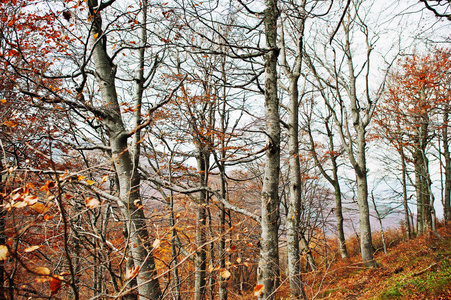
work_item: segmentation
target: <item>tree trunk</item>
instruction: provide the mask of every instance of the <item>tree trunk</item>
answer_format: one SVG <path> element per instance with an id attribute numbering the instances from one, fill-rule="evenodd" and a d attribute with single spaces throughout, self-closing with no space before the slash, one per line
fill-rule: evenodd
<path id="1" fill-rule="evenodd" d="M 444 205 L 444 218 L 446 223 L 451 222 L 451 158 L 449 149 L 448 126 L 449 121 L 448 113 L 446 110 L 444 113 L 444 122 L 442 131 L 443 145 L 443 155 L 445 160 L 444 173 L 445 177 L 444 194 L 443 207 Z"/>
<path id="2" fill-rule="evenodd" d="M 205 298 L 206 290 L 206 258 L 207 258 L 205 246 L 206 246 L 206 224 L 207 220 L 206 205 L 206 200 L 207 196 L 205 191 L 203 190 L 198 192 L 197 198 L 196 223 L 196 246 L 197 248 L 194 261 L 195 269 L 194 300 L 201 300 Z M 207 186 L 206 175 L 208 171 L 208 159 L 202 145 L 200 143 L 198 147 L 197 163 L 199 186 L 202 187 Z"/>
<path id="3" fill-rule="evenodd" d="M 362 127 L 358 132 L 357 145 L 358 152 L 357 153 L 357 165 L 353 168 L 355 168 L 357 188 L 357 198 L 359 209 L 359 221 L 362 259 L 366 267 L 376 267 L 377 265 L 373 255 L 372 234 L 370 222 L 370 217 L 368 201 L 368 187 L 367 180 L 366 159 L 365 150 L 366 146 L 365 135 L 365 131 Z"/>
<path id="4" fill-rule="evenodd" d="M 297 81 L 298 77 L 292 77 L 290 80 L 289 129 L 289 139 L 288 143 L 289 151 L 289 182 L 290 180 L 289 188 L 288 213 L 286 222 L 287 230 L 287 247 L 288 269 L 288 273 L 290 284 L 290 294 L 292 299 L 306 299 L 305 293 L 303 287 L 301 272 L 299 241 L 299 230 L 301 207 L 301 185 L 298 138 L 298 99 L 299 95 Z"/>
<path id="5" fill-rule="evenodd" d="M 100 87 L 103 105 L 102 122 L 107 132 L 111 149 L 112 159 L 116 168 L 119 184 L 119 193 L 120 203 L 118 203 L 124 218 L 127 222 L 128 232 L 130 236 L 130 247 L 132 254 L 135 268 L 140 268 L 137 277 L 139 299 L 161 299 L 161 293 L 158 280 L 153 278 L 157 275 L 155 265 L 143 210 L 136 208 L 142 205 L 140 197 L 139 187 L 133 185 L 139 175 L 136 167 L 133 163 L 128 148 L 128 136 L 123 123 L 117 96 L 115 82 L 116 68 L 106 52 L 106 36 L 103 35 L 101 13 L 98 8 L 98 2 L 94 0 L 89 0 L 88 5 L 93 18 L 93 27 L 91 41 L 93 48 L 92 55 L 95 66 L 96 79 Z"/>
<path id="6" fill-rule="evenodd" d="M 220 120 L 222 137 L 220 139 L 220 161 L 217 162 L 220 172 L 220 195 L 223 199 L 227 199 L 226 178 L 226 167 L 225 163 L 226 159 L 226 149 L 225 138 L 227 125 L 226 116 L 227 112 L 226 101 L 226 75 L 225 58 L 223 55 L 221 63 L 222 78 L 224 86 L 223 91 L 222 107 L 220 110 Z M 219 263 L 221 270 L 226 268 L 226 236 L 225 238 L 226 230 L 226 210 L 223 204 L 220 204 L 220 231 L 221 237 L 219 243 L 219 248 L 218 250 L 220 257 Z M 219 284 L 219 300 L 227 300 L 228 296 L 228 278 L 224 278 L 219 274 L 218 278 Z"/>
<path id="7" fill-rule="evenodd" d="M 407 181 L 406 179 L 407 175 L 407 171 L 405 157 L 404 150 L 401 148 L 399 151 L 401 158 L 402 175 L 403 196 L 403 200 L 404 214 L 405 218 L 404 220 L 406 228 L 406 237 L 409 241 L 412 237 L 411 235 L 412 231 L 412 227 L 410 222 L 409 213 L 408 201 L 407 190 Z"/>
<path id="8" fill-rule="evenodd" d="M 3 159 L 0 159 L 0 204 L 2 205 L 0 209 L 0 245 L 5 246 L 6 244 L 5 226 L 6 224 L 5 215 L 6 217 L 6 211 L 4 208 L 4 194 L 6 194 L 5 188 L 4 175 Z M 6 292 L 4 274 L 5 276 L 5 263 L 4 265 L 5 260 L 1 260 L 0 263 L 0 300 L 6 300 Z"/>
<path id="9" fill-rule="evenodd" d="M 279 274 L 278 228 L 279 226 L 279 197 L 278 193 L 279 183 L 280 161 L 280 134 L 279 101 L 277 95 L 277 59 L 279 52 L 276 45 L 277 41 L 277 20 L 279 15 L 279 11 L 277 5 L 277 0 L 266 0 L 266 8 L 264 14 L 264 22 L 266 39 L 266 43 L 269 50 L 265 55 L 265 105 L 266 127 L 266 141 L 267 145 L 261 202 L 261 242 L 260 256 L 258 270 L 258 283 L 265 286 L 258 299 L 276 299 L 275 292 L 278 284 Z"/>

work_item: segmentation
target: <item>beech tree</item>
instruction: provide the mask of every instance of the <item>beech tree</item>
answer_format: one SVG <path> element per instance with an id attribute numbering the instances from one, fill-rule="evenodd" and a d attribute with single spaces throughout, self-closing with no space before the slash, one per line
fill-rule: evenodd
<path id="1" fill-rule="evenodd" d="M 320 92 L 326 106 L 333 118 L 341 141 L 341 145 L 345 150 L 356 177 L 356 190 L 359 209 L 359 221 L 362 259 L 366 267 L 376 267 L 373 255 L 371 230 L 370 221 L 370 212 L 368 202 L 368 173 L 366 159 L 367 138 L 366 134 L 376 108 L 377 103 L 381 96 L 385 86 L 385 75 L 376 90 L 372 91 L 370 82 L 373 75 L 371 65 L 372 53 L 378 38 L 365 22 L 363 2 L 356 1 L 351 3 L 341 26 L 343 33 L 331 40 L 332 49 L 326 48 L 326 58 L 319 58 L 318 55 L 309 54 L 308 63 L 315 79 L 317 88 Z M 352 47 L 357 27 L 365 44 L 364 61 L 357 63 Z M 326 90 L 332 91 L 327 94 Z"/>
<path id="2" fill-rule="evenodd" d="M 386 130 L 392 133 L 387 137 L 396 144 L 402 160 L 405 161 L 404 149 L 408 150 L 411 156 L 408 160 L 413 162 L 415 174 L 415 186 L 417 202 L 417 229 L 420 234 L 429 230 L 435 230 L 435 219 L 434 198 L 431 188 L 432 182 L 429 167 L 428 149 L 435 135 L 434 129 L 440 130 L 443 135 L 444 146 L 449 147 L 446 143 L 447 138 L 446 105 L 449 94 L 449 90 L 447 86 L 449 79 L 448 71 L 450 67 L 449 52 L 438 48 L 433 53 L 422 56 L 414 55 L 407 57 L 399 62 L 400 68 L 393 72 L 388 91 L 382 106 L 378 123 L 382 124 Z M 446 197 L 449 197 L 449 175 L 446 171 L 446 163 L 445 164 L 445 198 L 443 202 L 445 214 L 449 211 L 449 201 Z M 442 111 L 444 124 L 439 128 L 435 128 L 434 122 Z M 386 119 L 386 113 L 394 116 L 390 121 Z M 445 155 L 446 162 L 446 148 L 441 155 Z M 397 120 L 396 124 L 392 120 Z"/>

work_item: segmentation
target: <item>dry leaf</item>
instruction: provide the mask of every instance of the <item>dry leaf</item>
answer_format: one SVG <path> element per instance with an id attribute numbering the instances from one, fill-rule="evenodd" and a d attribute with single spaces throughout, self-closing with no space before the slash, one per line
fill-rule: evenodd
<path id="1" fill-rule="evenodd" d="M 17 122 L 8 120 L 6 121 L 4 121 L 3 124 L 4 125 L 8 127 L 11 127 L 12 128 L 17 126 L 18 124 Z"/>
<path id="2" fill-rule="evenodd" d="M 42 246 L 34 245 L 36 246 L 32 246 L 25 249 L 24 252 L 27 253 L 32 252 L 40 248 Z"/>
<path id="3" fill-rule="evenodd" d="M 50 270 L 46 267 L 38 267 L 34 270 L 35 272 L 36 273 L 40 275 L 50 275 Z"/>
<path id="4" fill-rule="evenodd" d="M 93 185 L 95 182 L 92 180 L 87 180 L 86 183 L 87 181 L 88 185 Z"/>
<path id="5" fill-rule="evenodd" d="M 128 280 L 133 278 L 137 276 L 139 272 L 140 268 L 139 266 L 134 267 L 136 268 L 127 269 L 126 272 L 125 279 Z"/>
<path id="6" fill-rule="evenodd" d="M 90 209 L 93 209 L 99 206 L 100 203 L 97 198 L 91 197 L 86 197 L 85 199 L 86 207 Z"/>
<path id="7" fill-rule="evenodd" d="M 225 270 L 220 273 L 220 274 L 222 278 L 227 279 L 231 276 L 231 273 L 227 270 Z"/>
<path id="8" fill-rule="evenodd" d="M 161 244 L 161 240 L 159 239 L 155 239 L 152 245 L 153 248 L 155 249 L 159 248 L 160 244 Z"/>
<path id="9" fill-rule="evenodd" d="M 5 245 L 0 245 L 0 260 L 6 260 L 7 257 L 9 252 L 8 249 L 9 248 Z"/>
<path id="10" fill-rule="evenodd" d="M 34 210 L 39 213 L 43 213 L 42 214 L 46 213 L 49 209 L 51 205 L 50 202 L 46 205 L 43 204 L 39 202 L 38 202 L 33 205 L 30 207 Z"/>
<path id="11" fill-rule="evenodd" d="M 134 205 L 139 209 L 143 209 L 144 207 L 141 203 L 140 205 L 140 201 L 141 200 L 138 199 L 134 200 Z"/>
<path id="12" fill-rule="evenodd" d="M 264 285 L 260 284 L 259 284 L 255 286 L 254 289 L 254 296 L 255 296 L 259 297 L 263 291 L 264 289 Z"/>
<path id="13" fill-rule="evenodd" d="M 106 174 L 102 176 L 102 178 L 101 183 L 105 183 L 108 179 L 110 177 Z"/>
<path id="14" fill-rule="evenodd" d="M 16 202 L 11 206 L 17 208 L 22 208 L 28 206 L 26 205 L 28 204 L 23 201 L 18 201 L 20 202 Z"/>
<path id="15" fill-rule="evenodd" d="M 38 197 L 34 195 L 29 195 L 25 197 L 24 201 L 27 205 L 31 205 L 35 204 L 38 201 Z"/>
<path id="16" fill-rule="evenodd" d="M 208 268 L 208 272 L 211 272 L 209 273 L 213 272 L 214 269 L 212 265 L 209 265 Z"/>
<path id="17" fill-rule="evenodd" d="M 81 181 L 85 179 L 86 177 L 87 176 L 78 175 L 78 181 Z"/>
<path id="18" fill-rule="evenodd" d="M 60 276 L 56 277 L 52 277 L 50 281 L 50 286 L 51 294 L 52 296 L 56 294 L 59 290 L 61 287 L 61 281 L 58 277 Z"/>
<path id="19" fill-rule="evenodd" d="M 95 33 L 94 36 L 95 39 L 97 39 L 99 35 L 99 33 Z"/>
<path id="20" fill-rule="evenodd" d="M 237 257 L 236 261 L 238 264 L 241 263 L 241 258 L 239 257 Z"/>

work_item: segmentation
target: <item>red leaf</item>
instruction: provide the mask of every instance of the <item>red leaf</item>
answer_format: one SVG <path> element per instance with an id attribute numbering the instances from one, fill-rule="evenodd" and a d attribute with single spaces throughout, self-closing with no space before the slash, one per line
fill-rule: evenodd
<path id="1" fill-rule="evenodd" d="M 52 277 L 50 281 L 50 285 L 51 295 L 55 295 L 61 287 L 61 280 L 59 278 L 53 277 Z"/>

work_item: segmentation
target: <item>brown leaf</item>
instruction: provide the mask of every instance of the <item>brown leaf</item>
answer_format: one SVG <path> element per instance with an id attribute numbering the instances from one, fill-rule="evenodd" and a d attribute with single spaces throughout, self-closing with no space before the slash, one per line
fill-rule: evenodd
<path id="1" fill-rule="evenodd" d="M 161 244 L 161 240 L 159 239 L 155 239 L 152 245 L 153 248 L 155 249 L 159 248 L 160 244 Z"/>
<path id="2" fill-rule="evenodd" d="M 34 270 L 35 272 L 36 273 L 40 275 L 50 275 L 50 270 L 46 267 L 38 267 Z"/>
<path id="3" fill-rule="evenodd" d="M 255 286 L 254 289 L 254 296 L 259 297 L 263 291 L 264 290 L 264 286 L 263 284 L 259 284 Z"/>
<path id="4" fill-rule="evenodd" d="M 100 203 L 97 198 L 91 197 L 86 197 L 85 199 L 86 207 L 90 209 L 93 209 L 99 206 Z"/>
<path id="5" fill-rule="evenodd" d="M 24 252 L 27 253 L 32 252 L 40 248 L 42 246 L 34 245 L 36 246 L 32 246 L 25 249 Z"/>
<path id="6" fill-rule="evenodd" d="M 31 205 L 35 204 L 38 201 L 38 197 L 34 195 L 29 195 L 25 197 L 24 201 L 27 205 Z"/>
<path id="7" fill-rule="evenodd" d="M 56 277 L 52 277 L 50 281 L 50 285 L 51 295 L 55 295 L 59 290 L 61 287 L 61 281 L 59 277 L 60 276 L 54 276 Z"/>
<path id="8" fill-rule="evenodd" d="M 227 270 L 225 270 L 220 273 L 220 274 L 222 278 L 227 279 L 231 276 L 231 273 Z"/>
<path id="9" fill-rule="evenodd" d="M 134 267 L 136 268 L 127 269 L 126 272 L 125 279 L 128 280 L 133 278 L 137 276 L 139 272 L 140 268 L 139 266 Z"/>
<path id="10" fill-rule="evenodd" d="M 7 257 L 9 252 L 8 249 L 9 248 L 5 245 L 0 245 L 0 260 L 6 260 Z"/>

